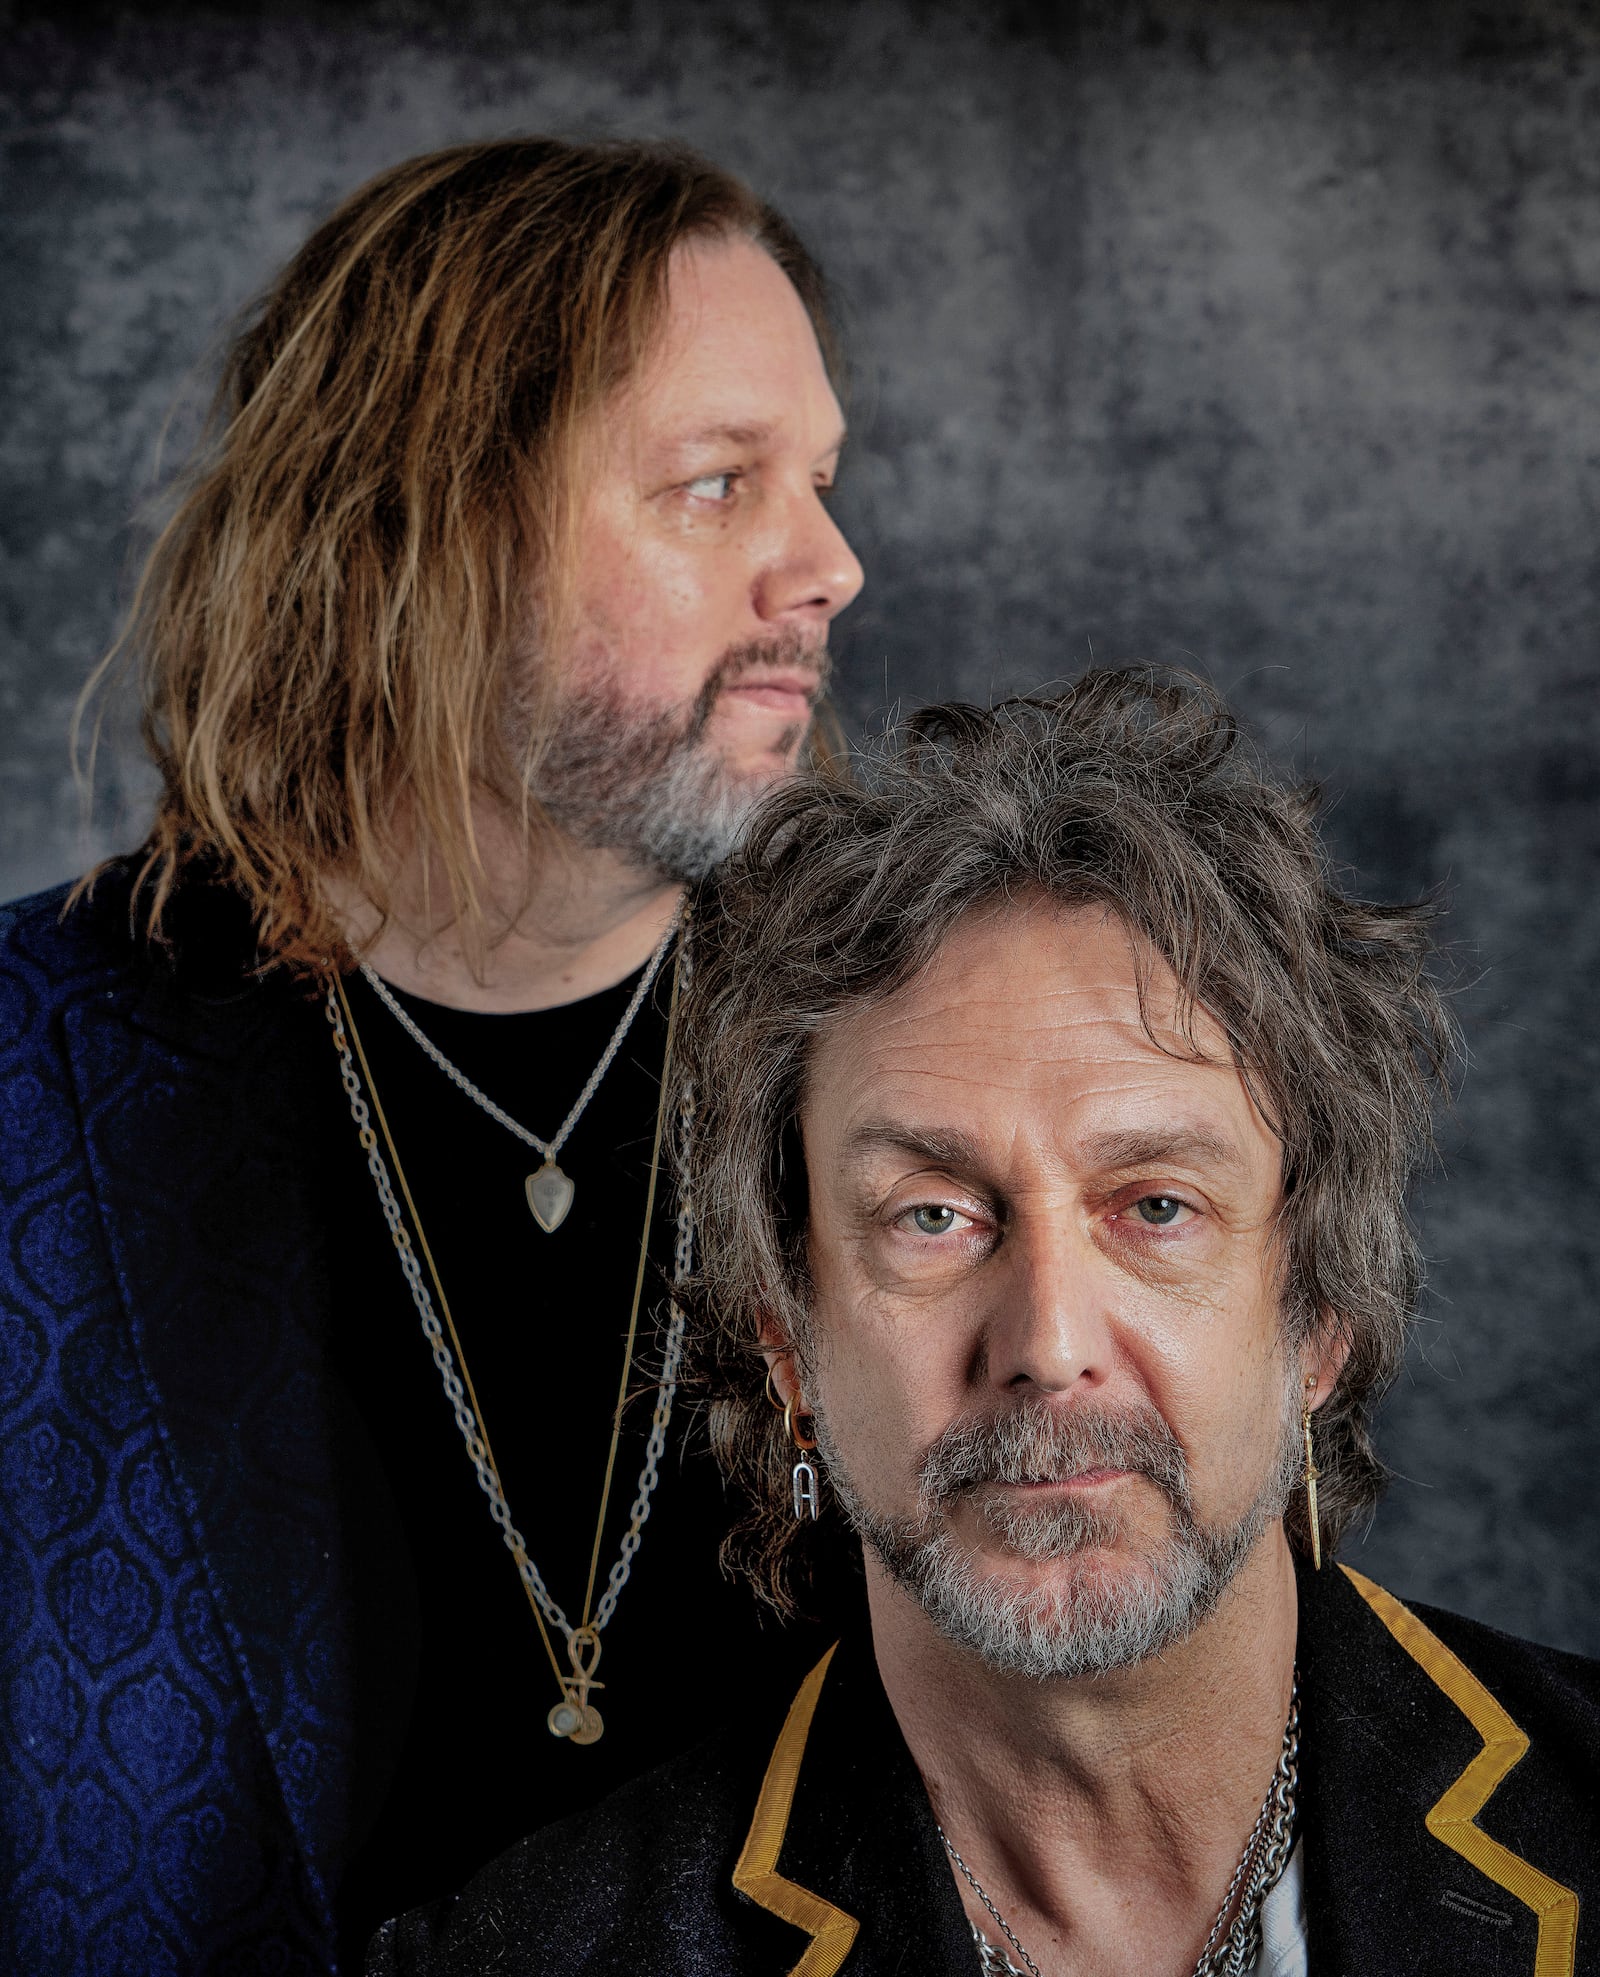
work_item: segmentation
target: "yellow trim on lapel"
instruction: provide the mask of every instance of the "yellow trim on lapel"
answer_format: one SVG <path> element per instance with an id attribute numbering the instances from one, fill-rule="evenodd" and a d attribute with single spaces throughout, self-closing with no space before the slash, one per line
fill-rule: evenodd
<path id="1" fill-rule="evenodd" d="M 1537 1914 L 1538 1930 L 1533 1977 L 1573 1977 L 1579 1897 L 1483 1832 L 1475 1823 L 1477 1815 L 1529 1747 L 1529 1739 L 1472 1672 L 1412 1612 L 1385 1590 L 1348 1567 L 1341 1568 L 1398 1643 L 1461 1711 L 1483 1739 L 1483 1747 L 1429 1811 L 1424 1819 L 1428 1832 Z"/>
<path id="2" fill-rule="evenodd" d="M 734 1886 L 770 1912 L 812 1936 L 812 1941 L 787 1977 L 834 1977 L 852 1946 L 859 1928 L 858 1920 L 819 1895 L 781 1876 L 775 1868 L 787 1831 L 800 1768 L 821 1690 L 837 1643 L 807 1676 L 791 1705 L 769 1761 L 747 1837 L 732 1876 Z"/>

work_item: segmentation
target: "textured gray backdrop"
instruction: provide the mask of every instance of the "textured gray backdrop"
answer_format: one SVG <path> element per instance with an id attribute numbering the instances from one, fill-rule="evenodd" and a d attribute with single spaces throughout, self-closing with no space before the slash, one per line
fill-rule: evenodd
<path id="1" fill-rule="evenodd" d="M 465 137 L 525 130 L 682 136 L 742 170 L 793 214 L 833 271 L 850 312 L 857 434 L 841 504 L 870 579 L 840 638 L 846 713 L 869 725 L 892 703 L 1026 686 L 1097 659 L 1184 659 L 1216 675 L 1278 753 L 1326 782 L 1336 845 L 1382 897 L 1447 885 L 1471 1051 L 1447 1169 L 1419 1204 L 1434 1276 L 1422 1347 L 1385 1417 L 1384 1448 L 1402 1476 L 1356 1559 L 1398 1590 L 1600 1654 L 1600 1358 L 1595 1256 L 1596 694 L 1596 344 L 1600 273 L 1600 12 L 1579 0 L 1496 6 L 1353 0 L 1110 0 L 1050 8 L 871 0 L 856 7 L 390 0 L 364 6 L 4 8 L 3 406 L 0 410 L 0 897 L 57 879 L 137 830 L 147 786 L 114 734 L 97 834 L 80 836 L 63 743 L 70 704 L 125 595 L 130 512 L 158 486 L 162 424 L 177 404 L 167 458 L 192 429 L 200 368 L 225 322 L 340 194 L 401 155 Z"/>

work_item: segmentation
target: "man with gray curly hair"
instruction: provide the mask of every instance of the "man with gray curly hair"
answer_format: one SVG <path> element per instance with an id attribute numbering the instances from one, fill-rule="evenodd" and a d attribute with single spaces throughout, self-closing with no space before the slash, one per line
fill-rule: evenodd
<path id="1" fill-rule="evenodd" d="M 1453 1043 L 1447 1011 L 1428 977 L 1426 912 L 1364 903 L 1340 890 L 1312 826 L 1312 798 L 1265 775 L 1212 690 L 1185 675 L 1097 672 L 1059 698 L 932 710 L 859 785 L 817 776 L 775 794 L 701 905 L 685 1035 L 698 1124 L 686 1157 L 702 1240 L 700 1363 L 719 1451 L 745 1505 L 724 1557 L 782 1610 L 860 1555 L 870 1619 L 755 1721 L 502 1857 L 455 1903 L 387 1925 L 372 1967 L 386 1973 L 497 1969 L 868 1977 L 894 1972 L 1161 1973 L 1563 1973 L 1600 1968 L 1577 1918 L 1600 1884 L 1600 1668 L 1398 1600 L 1333 1557 L 1382 1491 L 1370 1416 L 1400 1364 L 1421 1278 L 1404 1190 L 1430 1146 L 1430 1102 Z"/>

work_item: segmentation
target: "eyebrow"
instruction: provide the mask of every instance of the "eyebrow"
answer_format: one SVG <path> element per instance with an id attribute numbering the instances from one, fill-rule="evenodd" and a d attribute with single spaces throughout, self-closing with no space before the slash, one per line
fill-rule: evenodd
<path id="1" fill-rule="evenodd" d="M 1092 1135 L 1083 1143 L 1082 1153 L 1096 1169 L 1123 1170 L 1170 1160 L 1240 1169 L 1246 1164 L 1241 1150 L 1230 1138 L 1193 1128 L 1129 1128 Z M 985 1164 L 978 1142 L 963 1133 L 918 1129 L 889 1120 L 868 1120 L 848 1135 L 843 1151 L 847 1156 L 880 1151 L 906 1153 L 945 1168 L 973 1170 Z"/>
<path id="2" fill-rule="evenodd" d="M 921 1158 L 932 1164 L 952 1168 L 974 1168 L 983 1164 L 978 1142 L 958 1132 L 921 1131 L 894 1121 L 865 1121 L 850 1132 L 843 1149 L 846 1155 L 876 1152 L 899 1152 Z"/>
<path id="3" fill-rule="evenodd" d="M 1246 1163 L 1240 1148 L 1230 1138 L 1195 1128 L 1129 1128 L 1092 1135 L 1084 1143 L 1083 1152 L 1097 1168 L 1116 1170 L 1145 1166 L 1171 1160 L 1240 1170 Z"/>
<path id="4" fill-rule="evenodd" d="M 687 450 L 702 446 L 727 445 L 738 447 L 758 447 L 770 441 L 777 429 L 770 423 L 739 424 L 726 423 L 709 426 L 670 440 L 668 444 L 672 450 Z M 823 449 L 819 457 L 842 450 L 848 437 L 848 429 L 841 427 L 833 444 Z"/>

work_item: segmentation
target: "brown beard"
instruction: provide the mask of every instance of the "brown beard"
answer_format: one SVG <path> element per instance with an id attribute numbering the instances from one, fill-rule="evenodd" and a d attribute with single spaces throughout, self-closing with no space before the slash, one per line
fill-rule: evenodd
<path id="1" fill-rule="evenodd" d="M 796 631 L 731 647 L 720 656 L 691 704 L 664 705 L 628 700 L 612 679 L 573 692 L 558 702 L 551 738 L 538 763 L 531 792 L 566 835 L 587 848 L 613 848 L 666 878 L 689 883 L 703 877 L 731 851 L 751 811 L 782 771 L 735 773 L 705 742 L 719 697 L 746 674 L 772 668 L 809 670 L 821 694 L 831 669 L 825 647 Z M 786 760 L 803 741 L 809 723 L 797 723 L 779 737 L 774 754 Z"/>

